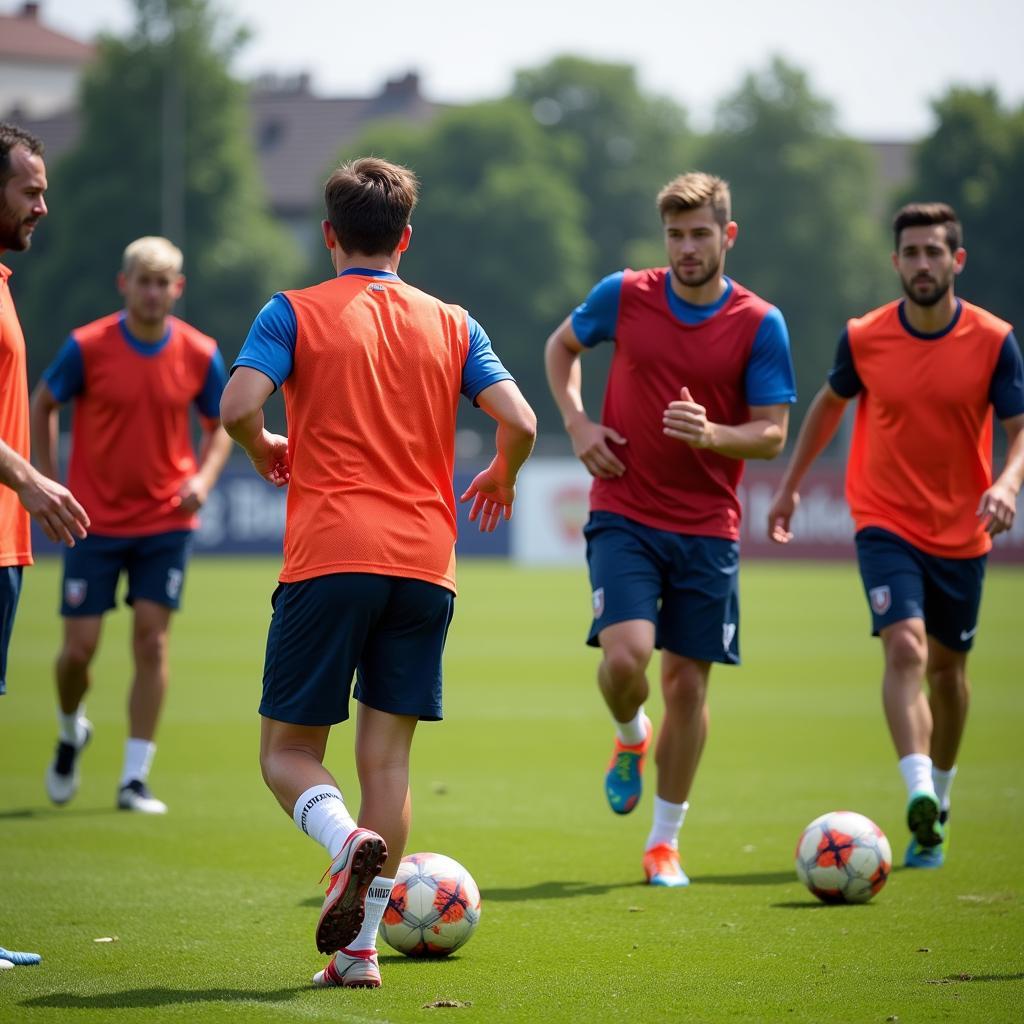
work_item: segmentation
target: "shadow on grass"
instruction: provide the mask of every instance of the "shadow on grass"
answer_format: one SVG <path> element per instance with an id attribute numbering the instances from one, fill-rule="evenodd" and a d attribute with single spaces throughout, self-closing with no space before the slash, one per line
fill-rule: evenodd
<path id="1" fill-rule="evenodd" d="M 309 990 L 309 985 L 262 992 L 250 989 L 243 990 L 218 988 L 206 990 L 162 988 L 146 988 L 88 995 L 57 993 L 25 1000 L 20 1005 L 33 1008 L 92 1009 L 137 1009 L 186 1004 L 229 1002 L 245 1002 L 278 1003 L 290 1001 L 298 994 Z"/>
<path id="2" fill-rule="evenodd" d="M 745 874 L 699 875 L 690 876 L 692 883 L 696 885 L 727 885 L 731 886 L 740 885 L 769 885 L 788 884 L 795 881 L 795 874 L 791 871 L 783 872 L 753 872 Z"/>
<path id="3" fill-rule="evenodd" d="M 118 809 L 112 805 L 108 807 L 89 807 L 75 808 L 53 807 L 42 807 L 23 808 L 0 811 L 0 820 L 8 820 L 47 819 L 55 817 L 77 817 L 102 815 L 107 816 L 119 813 Z"/>
<path id="4" fill-rule="evenodd" d="M 809 909 L 832 910 L 844 910 L 848 912 L 855 908 L 874 907 L 873 903 L 869 902 L 859 903 L 826 903 L 811 897 L 809 900 L 780 902 L 771 905 L 773 909 L 805 910 Z"/>
<path id="5" fill-rule="evenodd" d="M 982 982 L 1017 982 L 1024 981 L 1024 973 L 975 975 L 964 973 L 963 974 L 949 975 L 941 979 L 927 980 L 927 984 L 952 984 Z"/>

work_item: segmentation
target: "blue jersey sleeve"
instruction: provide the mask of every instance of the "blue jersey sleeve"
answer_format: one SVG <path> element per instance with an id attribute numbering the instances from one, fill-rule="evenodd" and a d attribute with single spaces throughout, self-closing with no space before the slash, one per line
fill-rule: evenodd
<path id="1" fill-rule="evenodd" d="M 232 367 L 232 371 L 242 365 L 261 371 L 274 382 L 276 388 L 280 388 L 292 371 L 297 332 L 297 322 L 293 308 L 283 294 L 277 292 L 267 303 L 256 317 L 242 348 Z"/>
<path id="2" fill-rule="evenodd" d="M 84 388 L 84 366 L 80 348 L 77 341 L 73 336 L 69 336 L 64 343 L 54 360 L 44 372 L 43 377 L 56 401 L 63 403 L 80 394 Z"/>
<path id="3" fill-rule="evenodd" d="M 844 330 L 839 340 L 832 368 L 829 373 L 827 380 L 832 389 L 841 397 L 845 399 L 852 399 L 865 389 L 855 367 L 849 342 L 848 332 Z"/>
<path id="4" fill-rule="evenodd" d="M 764 406 L 795 403 L 796 399 L 795 375 L 791 357 L 788 330 L 781 312 L 772 306 L 760 324 L 754 340 L 745 373 L 745 388 L 747 403 L 751 406 Z"/>
<path id="5" fill-rule="evenodd" d="M 997 418 L 1001 420 L 1009 419 L 1024 413 L 1024 362 L 1019 345 L 1012 330 L 1004 340 L 991 381 L 989 396 Z"/>
<path id="6" fill-rule="evenodd" d="M 604 278 L 593 288 L 585 300 L 571 313 L 571 325 L 576 336 L 584 347 L 592 347 L 600 343 L 614 338 L 619 309 L 620 297 L 624 272 L 619 271 Z"/>
<path id="7" fill-rule="evenodd" d="M 494 353 L 490 339 L 480 324 L 471 316 L 467 314 L 469 334 L 469 349 L 463 369 L 461 388 L 462 394 L 476 404 L 477 396 L 488 387 L 500 381 L 513 379 Z"/>
<path id="8" fill-rule="evenodd" d="M 219 419 L 219 409 L 221 396 L 225 386 L 227 375 L 224 361 L 219 349 L 214 349 L 202 390 L 196 397 L 195 404 L 200 414 L 209 419 Z"/>

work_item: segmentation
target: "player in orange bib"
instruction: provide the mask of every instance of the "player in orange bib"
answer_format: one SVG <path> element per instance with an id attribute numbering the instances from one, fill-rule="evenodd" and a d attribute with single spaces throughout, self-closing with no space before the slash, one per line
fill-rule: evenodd
<path id="1" fill-rule="evenodd" d="M 288 488 L 283 567 L 274 596 L 263 680 L 261 762 L 265 781 L 297 826 L 327 849 L 329 882 L 315 936 L 319 951 L 336 955 L 313 980 L 319 986 L 379 987 L 376 936 L 410 829 L 409 756 L 416 723 L 441 719 L 441 657 L 454 608 L 456 515 L 452 481 L 457 407 L 462 394 L 497 421 L 496 456 L 462 496 L 473 501 L 470 516 L 486 532 L 511 515 L 518 471 L 532 449 L 537 424 L 533 412 L 495 355 L 481 326 L 461 308 L 444 303 L 400 280 L 396 270 L 411 238 L 410 216 L 419 191 L 413 172 L 382 160 L 364 158 L 339 168 L 327 182 L 324 236 L 337 275 L 314 287 L 276 294 L 258 315 L 233 369 L 220 409 L 226 426 L 267 481 Z M 352 676 L 357 704 L 356 763 L 362 798 L 357 825 L 323 762 L 331 726 L 348 718 Z M 284 391 L 289 437 L 267 433 L 261 407 L 277 387 Z"/>
<path id="2" fill-rule="evenodd" d="M 115 607 L 117 586 L 122 572 L 129 578 L 126 602 L 132 606 L 134 673 L 128 707 L 129 728 L 116 804 L 124 810 L 162 815 L 167 807 L 148 790 L 148 775 L 155 751 L 155 736 L 169 675 L 168 645 L 171 616 L 180 606 L 191 534 L 198 524 L 197 513 L 217 479 L 231 450 L 230 440 L 219 425 L 219 402 L 226 372 L 215 341 L 169 313 L 184 287 L 181 252 L 165 238 L 150 236 L 135 240 L 126 249 L 118 283 L 126 308 L 73 331 L 34 391 L 31 414 L 35 455 L 44 473 L 56 473 L 57 409 L 65 402 L 73 402 L 72 440 L 68 481 L 93 519 L 89 539 L 65 554 L 61 612 L 65 636 L 56 666 L 59 736 L 54 757 L 46 773 L 47 794 L 56 805 L 68 802 L 78 789 L 80 756 L 92 732 L 82 704 L 91 684 L 90 667 L 98 646 L 105 613 Z M 204 439 L 197 457 L 192 443 L 192 408 L 197 412 Z"/>
<path id="3" fill-rule="evenodd" d="M 907 821 L 912 835 L 905 860 L 908 867 L 939 867 L 944 861 L 948 834 L 949 796 L 970 698 L 965 664 L 976 633 L 986 558 L 993 536 L 1011 528 L 1024 475 L 1024 363 L 1010 324 L 954 296 L 954 279 L 966 264 L 956 212 L 943 203 L 909 204 L 896 214 L 894 263 L 906 296 L 847 323 L 830 376 L 808 410 L 792 457 L 769 512 L 769 537 L 779 543 L 789 542 L 801 479 L 836 432 L 848 400 L 858 399 L 845 490 L 855 524 L 859 566 L 871 611 L 874 635 L 880 635 L 884 651 L 883 705 L 908 793 Z M 1003 472 L 992 481 L 993 414 L 1000 419 L 1010 442 Z"/>

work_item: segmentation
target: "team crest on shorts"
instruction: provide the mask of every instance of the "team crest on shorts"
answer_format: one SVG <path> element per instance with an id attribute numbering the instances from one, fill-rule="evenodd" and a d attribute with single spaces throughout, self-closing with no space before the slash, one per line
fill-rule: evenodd
<path id="1" fill-rule="evenodd" d="M 729 650 L 736 633 L 737 627 L 735 623 L 723 623 L 723 649 L 727 651 Z"/>
<path id="2" fill-rule="evenodd" d="M 593 615 L 595 619 L 600 618 L 603 613 L 605 604 L 604 599 L 604 587 L 599 587 L 593 591 L 592 596 Z"/>
<path id="3" fill-rule="evenodd" d="M 169 599 L 176 600 L 180 593 L 183 580 L 183 572 L 179 569 L 173 568 L 168 570 L 166 586 L 166 592 Z"/>
<path id="4" fill-rule="evenodd" d="M 77 608 L 83 603 L 87 595 L 87 591 L 88 585 L 87 580 L 79 578 L 66 578 L 64 584 L 64 598 L 67 605 L 72 608 Z"/>
<path id="5" fill-rule="evenodd" d="M 891 591 L 889 585 L 885 585 L 873 588 L 869 592 L 869 598 L 872 610 L 879 615 L 885 614 L 891 608 Z"/>

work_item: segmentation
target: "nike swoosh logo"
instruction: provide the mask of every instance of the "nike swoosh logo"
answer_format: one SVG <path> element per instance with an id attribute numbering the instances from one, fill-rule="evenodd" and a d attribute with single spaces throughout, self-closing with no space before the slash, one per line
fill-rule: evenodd
<path id="1" fill-rule="evenodd" d="M 969 631 L 962 630 L 960 634 L 960 638 L 961 642 L 966 642 L 972 638 L 973 638 L 977 631 L 978 627 L 977 625 Z"/>

